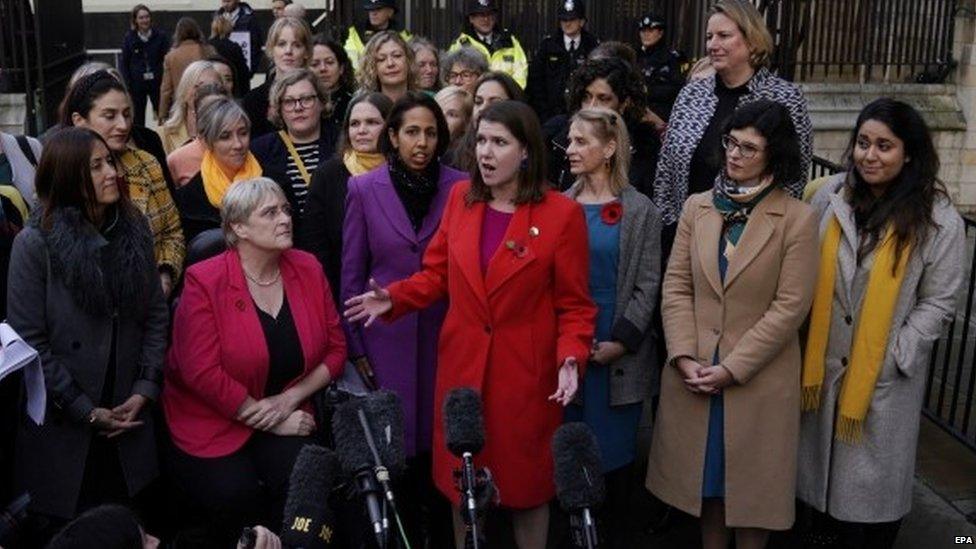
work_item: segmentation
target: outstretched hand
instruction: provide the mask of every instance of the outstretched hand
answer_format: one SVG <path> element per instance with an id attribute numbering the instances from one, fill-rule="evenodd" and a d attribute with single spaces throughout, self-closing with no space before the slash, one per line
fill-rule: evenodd
<path id="1" fill-rule="evenodd" d="M 558 375 L 558 384 L 556 392 L 548 397 L 549 400 L 555 401 L 563 406 L 566 406 L 571 403 L 578 389 L 578 365 L 575 358 L 571 357 L 567 357 L 560 368 Z"/>
<path id="2" fill-rule="evenodd" d="M 392 309 L 392 303 L 389 292 L 378 285 L 378 284 L 372 277 L 369 281 L 371 291 L 353 297 L 349 299 L 344 303 L 347 308 L 344 314 L 345 318 L 350 322 L 358 322 L 365 321 L 364 326 L 368 327 L 379 317 L 388 312 Z"/>

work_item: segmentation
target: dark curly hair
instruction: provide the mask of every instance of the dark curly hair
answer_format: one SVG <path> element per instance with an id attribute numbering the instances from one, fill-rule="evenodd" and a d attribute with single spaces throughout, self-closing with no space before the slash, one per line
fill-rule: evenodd
<path id="1" fill-rule="evenodd" d="M 894 272 L 905 247 L 923 242 L 927 237 L 930 229 L 936 226 L 932 216 L 933 207 L 938 197 L 949 199 L 944 185 L 938 178 L 940 162 L 930 131 L 920 114 L 907 103 L 889 98 L 880 98 L 867 105 L 860 113 L 851 135 L 846 154 L 848 192 L 846 198 L 852 207 L 859 230 L 867 236 L 858 252 L 860 259 L 869 254 L 883 237 L 890 224 L 897 240 L 895 259 L 892 268 Z M 881 196 L 875 196 L 856 168 L 853 157 L 862 126 L 870 119 L 882 123 L 903 143 L 906 162 Z"/>
<path id="2" fill-rule="evenodd" d="M 333 38 L 325 34 L 319 34 L 313 37 L 313 51 L 315 46 L 326 46 L 335 56 L 339 65 L 342 69 L 342 74 L 340 77 L 337 90 L 332 90 L 332 94 L 340 90 L 351 94 L 356 91 L 355 72 L 351 61 L 345 49 Z"/>
<path id="3" fill-rule="evenodd" d="M 733 130 L 752 128 L 766 139 L 766 167 L 763 174 L 772 175 L 774 183 L 780 185 L 787 182 L 799 180 L 803 175 L 800 146 L 798 137 L 788 109 L 781 104 L 768 100 L 759 100 L 737 108 L 724 127 L 723 134 L 727 134 Z"/>
<path id="4" fill-rule="evenodd" d="M 646 92 L 643 79 L 633 66 L 625 61 L 615 58 L 600 58 L 588 60 L 573 73 L 568 84 L 567 97 L 567 104 L 570 112 L 575 112 L 581 109 L 585 96 L 587 87 L 596 80 L 604 78 L 622 104 L 626 105 L 622 114 L 629 120 L 639 120 L 643 118 L 647 106 Z"/>

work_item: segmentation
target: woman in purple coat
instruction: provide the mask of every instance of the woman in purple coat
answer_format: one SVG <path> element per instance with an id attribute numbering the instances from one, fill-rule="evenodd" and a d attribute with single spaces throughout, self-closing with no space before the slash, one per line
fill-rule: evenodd
<path id="1" fill-rule="evenodd" d="M 349 179 L 343 235 L 341 286 L 342 301 L 369 291 L 372 282 L 382 287 L 420 271 L 424 252 L 438 226 L 451 187 L 457 182 L 467 178 L 467 174 L 441 165 L 439 159 L 449 145 L 450 137 L 448 125 L 440 108 L 430 96 L 419 92 L 409 92 L 395 103 L 387 121 L 387 130 L 381 138 L 381 149 L 386 155 L 386 162 L 375 170 Z M 424 498 L 436 497 L 431 478 L 431 442 L 433 423 L 434 382 L 439 331 L 448 306 L 445 302 L 389 323 L 376 323 L 365 329 L 361 324 L 346 325 L 349 356 L 364 379 L 372 379 L 376 386 L 396 392 L 402 400 L 408 469 L 404 489 Z M 437 524 L 418 515 L 412 522 L 415 527 Z M 419 501 L 404 496 L 397 492 L 402 501 Z M 410 505 L 415 510 L 426 507 Z"/>

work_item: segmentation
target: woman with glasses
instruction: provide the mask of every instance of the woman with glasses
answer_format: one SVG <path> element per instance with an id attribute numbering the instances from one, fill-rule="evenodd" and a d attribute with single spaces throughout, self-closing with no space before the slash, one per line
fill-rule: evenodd
<path id="1" fill-rule="evenodd" d="M 291 70 L 306 67 L 312 54 L 312 44 L 311 31 L 306 21 L 290 17 L 283 17 L 276 20 L 270 28 L 264 50 L 274 67 L 269 70 L 267 80 L 260 86 L 252 90 L 244 97 L 242 105 L 252 125 L 251 135 L 255 138 L 277 130 L 269 119 L 270 105 L 270 89 L 277 77 Z M 252 44 L 252 49 L 256 48 L 256 44 Z"/>
<path id="2" fill-rule="evenodd" d="M 278 182 L 282 187 L 292 207 L 297 222 L 303 215 L 312 173 L 334 152 L 337 129 L 331 124 L 323 124 L 324 117 L 329 113 L 328 96 L 317 76 L 310 69 L 296 69 L 278 76 L 270 90 L 271 119 L 280 129 L 276 132 L 259 137 L 251 142 L 251 150 L 261 166 L 264 175 Z M 300 234 L 296 227 L 296 234 Z"/>
<path id="3" fill-rule="evenodd" d="M 448 53 L 443 57 L 441 74 L 443 75 L 445 85 L 452 85 L 461 87 L 473 96 L 475 91 L 476 84 L 481 75 L 488 71 L 488 64 L 486 58 L 478 51 L 470 47 L 462 47 Z"/>
<path id="4" fill-rule="evenodd" d="M 812 301 L 817 272 L 817 218 L 811 207 L 787 194 L 782 185 L 801 176 L 801 150 L 789 111 L 780 104 L 763 100 L 738 108 L 724 128 L 720 140 L 725 149 L 725 161 L 711 191 L 692 195 L 684 205 L 663 285 L 662 313 L 668 353 L 661 380 L 661 398 L 648 468 L 647 487 L 663 501 L 687 513 L 701 517 L 703 549 L 725 549 L 733 535 L 738 549 L 764 548 L 771 530 L 788 530 L 793 524 L 800 412 L 800 376 L 801 358 L 798 332 Z"/>

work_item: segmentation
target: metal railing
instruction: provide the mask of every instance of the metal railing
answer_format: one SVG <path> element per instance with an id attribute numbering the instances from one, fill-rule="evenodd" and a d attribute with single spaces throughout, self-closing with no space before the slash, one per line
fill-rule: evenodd
<path id="1" fill-rule="evenodd" d="M 976 451 L 976 410 L 973 405 L 976 398 L 976 332 L 973 325 L 974 301 L 976 297 L 976 220 L 964 216 L 969 267 L 964 297 L 941 337 L 934 343 L 927 375 L 922 412 L 927 417 L 970 449 Z M 811 179 L 840 172 L 843 167 L 815 155 L 811 165 Z"/>

